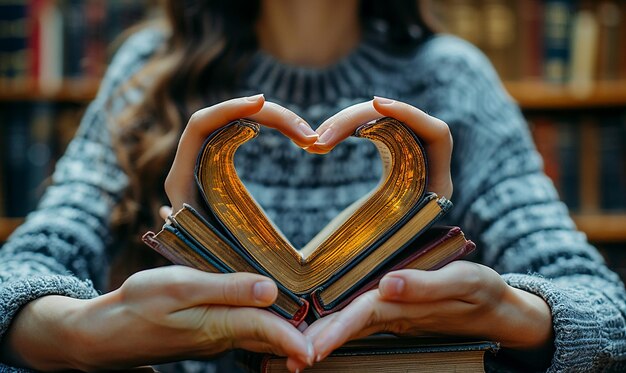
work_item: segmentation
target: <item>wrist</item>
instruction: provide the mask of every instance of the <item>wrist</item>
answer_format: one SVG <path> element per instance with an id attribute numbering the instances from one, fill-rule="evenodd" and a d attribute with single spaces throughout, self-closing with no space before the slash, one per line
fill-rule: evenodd
<path id="1" fill-rule="evenodd" d="M 74 351 L 74 339 L 78 334 L 73 321 L 85 301 L 62 296 L 50 295 L 32 301 L 23 307 L 14 318 L 7 332 L 2 341 L 0 348 L 2 360 L 10 365 L 43 371 L 73 369 L 77 368 L 71 355 Z"/>
<path id="2" fill-rule="evenodd" d="M 503 316 L 506 318 L 511 328 L 504 329 L 508 336 L 502 343 L 503 347 L 524 350 L 545 350 L 552 349 L 554 335 L 552 323 L 552 316 L 550 308 L 546 302 L 540 297 L 534 294 L 509 286 L 506 302 L 508 306 L 506 311 Z"/>

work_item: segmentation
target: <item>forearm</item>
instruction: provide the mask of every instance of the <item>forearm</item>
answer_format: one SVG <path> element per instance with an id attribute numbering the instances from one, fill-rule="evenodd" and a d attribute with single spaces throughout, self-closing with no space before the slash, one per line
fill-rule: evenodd
<path id="1" fill-rule="evenodd" d="M 0 360 L 12 366 L 33 369 L 41 371 L 80 369 L 79 360 L 71 354 L 76 352 L 78 333 L 74 332 L 75 316 L 80 306 L 81 300 L 60 296 L 45 296 L 31 302 L 24 306 L 14 319 L 6 334 L 0 342 Z"/>

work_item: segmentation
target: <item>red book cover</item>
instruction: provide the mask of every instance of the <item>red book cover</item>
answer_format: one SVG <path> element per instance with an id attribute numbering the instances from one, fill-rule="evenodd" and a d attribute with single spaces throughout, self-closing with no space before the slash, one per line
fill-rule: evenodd
<path id="1" fill-rule="evenodd" d="M 357 297 L 367 291 L 377 287 L 379 282 L 385 274 L 397 270 L 409 268 L 414 268 L 414 263 L 425 255 L 435 251 L 442 247 L 445 243 L 463 234 L 459 227 L 433 227 L 421 236 L 408 248 L 409 253 L 403 257 L 399 258 L 382 269 L 376 271 L 374 277 L 370 279 L 362 286 L 350 296 L 335 305 L 327 305 L 323 303 L 320 294 L 321 289 L 315 290 L 311 295 L 311 302 L 313 306 L 313 310 L 317 317 L 323 317 L 340 310 L 346 306 Z M 463 239 L 463 243 L 452 253 L 428 268 L 428 270 L 435 270 L 440 268 L 453 261 L 463 258 L 475 250 L 476 246 L 472 241 Z"/>
<path id="2" fill-rule="evenodd" d="M 28 17 L 29 21 L 28 40 L 27 44 L 29 53 L 29 58 L 28 77 L 33 79 L 33 81 L 37 81 L 39 79 L 41 72 L 41 34 L 42 30 L 41 23 L 41 15 L 45 6 L 46 0 L 30 0 L 28 4 Z"/>

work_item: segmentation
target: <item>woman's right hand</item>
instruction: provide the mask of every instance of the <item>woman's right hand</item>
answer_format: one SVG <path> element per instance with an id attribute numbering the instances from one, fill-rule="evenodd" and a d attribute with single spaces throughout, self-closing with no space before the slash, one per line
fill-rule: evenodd
<path id="1" fill-rule="evenodd" d="M 233 121 L 242 118 L 249 118 L 265 126 L 278 130 L 300 147 L 305 148 L 314 144 L 318 138 L 318 134 L 312 130 L 308 123 L 291 111 L 277 104 L 265 101 L 263 94 L 249 97 L 236 98 L 199 110 L 192 115 L 180 138 L 174 161 L 165 181 L 165 189 L 173 210 L 178 211 L 184 203 L 195 205 L 197 201 L 197 187 L 194 181 L 194 170 L 197 157 L 205 140 L 210 134 Z"/>
<path id="2" fill-rule="evenodd" d="M 20 311 L 4 339 L 1 355 L 7 363 L 39 370 L 54 370 L 77 369 L 85 371 L 124 368 L 195 358 L 206 359 L 233 348 L 238 348 L 290 357 L 308 363 L 313 360 L 311 344 L 296 328 L 283 319 L 262 308 L 271 305 L 277 296 L 277 288 L 273 281 L 262 276 L 248 273 L 212 274 L 181 266 L 170 266 L 139 272 L 128 278 L 119 289 L 90 300 L 80 300 L 59 296 L 46 296 L 31 302 Z"/>

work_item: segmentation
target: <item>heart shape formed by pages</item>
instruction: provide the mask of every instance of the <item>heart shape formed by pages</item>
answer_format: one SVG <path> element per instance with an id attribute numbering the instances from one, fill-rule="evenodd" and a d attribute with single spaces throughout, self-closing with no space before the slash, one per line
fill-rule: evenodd
<path id="1" fill-rule="evenodd" d="M 460 229 L 441 229 L 420 239 L 420 235 L 451 207 L 450 201 L 425 191 L 427 180 L 427 166 L 424 150 L 415 134 L 402 123 L 392 118 L 383 118 L 359 127 L 353 135 L 371 141 L 377 146 L 383 162 L 383 174 L 377 187 L 341 212 L 303 248 L 295 248 L 266 215 L 238 177 L 234 164 L 234 155 L 239 146 L 258 135 L 260 124 L 244 119 L 233 122 L 210 135 L 198 157 L 195 171 L 197 184 L 206 206 L 184 206 L 156 236 L 150 232 L 144 236 L 144 241 L 174 262 L 214 272 L 253 272 L 273 277 L 280 289 L 275 311 L 293 321 L 304 311 L 302 305 L 313 297 L 318 315 L 325 314 L 363 290 L 365 284 L 375 284 L 375 279 L 399 265 L 422 269 L 434 269 L 474 249 L 471 242 L 465 240 Z M 420 247 L 410 251 L 411 245 Z"/>

